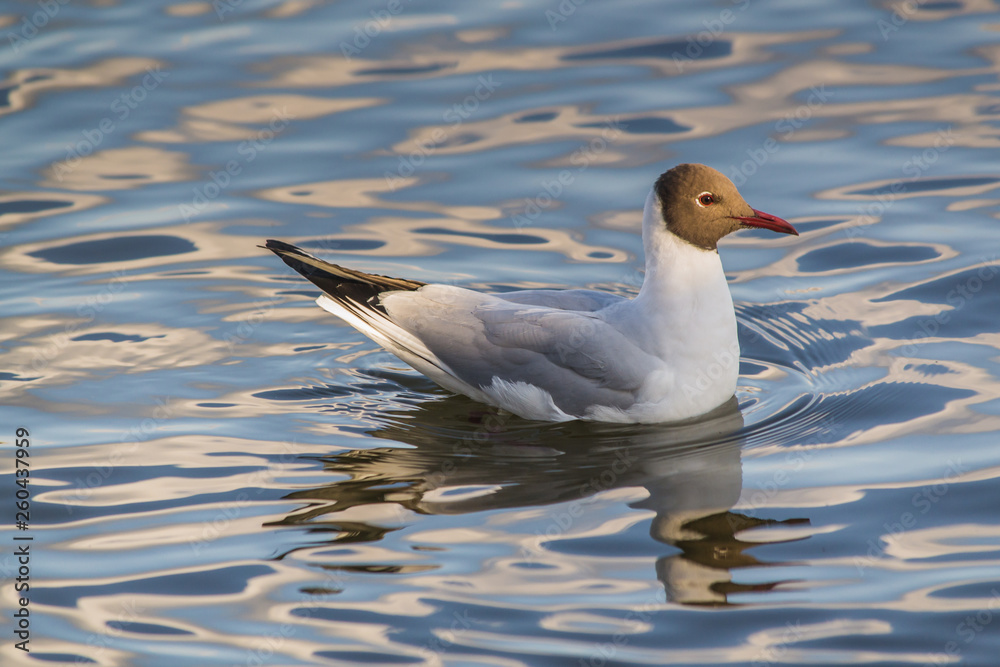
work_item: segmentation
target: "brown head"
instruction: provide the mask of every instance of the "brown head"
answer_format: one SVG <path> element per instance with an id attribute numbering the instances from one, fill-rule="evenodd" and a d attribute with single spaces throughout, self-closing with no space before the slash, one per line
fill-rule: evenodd
<path id="1" fill-rule="evenodd" d="M 718 241 L 728 234 L 743 228 L 762 228 L 781 233 L 799 234 L 786 220 L 751 208 L 744 200 L 730 179 L 715 169 L 699 164 L 681 164 L 662 174 L 655 183 L 654 190 L 659 200 L 662 218 L 668 230 L 680 238 L 702 249 L 712 251 L 716 250 Z"/>

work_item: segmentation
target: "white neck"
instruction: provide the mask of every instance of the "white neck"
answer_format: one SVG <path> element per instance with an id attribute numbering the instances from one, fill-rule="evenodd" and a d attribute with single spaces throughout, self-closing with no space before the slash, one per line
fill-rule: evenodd
<path id="1" fill-rule="evenodd" d="M 668 230 L 661 216 L 659 200 L 651 190 L 645 203 L 643 219 L 643 239 L 645 258 L 645 279 L 636 301 L 642 301 L 652 308 L 687 301 L 715 300 L 720 306 L 732 310 L 731 298 L 718 252 L 713 250 L 705 250 L 683 240 Z M 683 308 L 672 312 L 684 312 Z"/>
<path id="2" fill-rule="evenodd" d="M 737 386 L 740 354 L 735 313 L 731 296 L 718 252 L 701 249 L 669 232 L 661 217 L 659 201 L 652 192 L 646 201 L 643 226 L 646 272 L 644 282 L 639 294 L 614 315 L 613 320 L 628 328 L 631 338 L 649 354 L 664 361 L 663 366 L 651 373 L 639 396 L 648 395 L 652 403 L 650 409 L 656 420 L 678 419 L 680 415 L 700 414 L 722 403 L 733 395 Z"/>

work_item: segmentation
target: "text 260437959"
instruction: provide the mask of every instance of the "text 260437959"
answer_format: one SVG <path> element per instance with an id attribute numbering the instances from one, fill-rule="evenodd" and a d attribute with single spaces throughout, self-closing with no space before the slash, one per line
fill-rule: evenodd
<path id="1" fill-rule="evenodd" d="M 28 532 L 30 525 L 30 492 L 29 488 L 30 474 L 30 434 L 27 428 L 20 427 L 16 430 L 15 449 L 15 512 L 14 523 L 17 529 L 24 532 L 13 537 L 15 558 L 17 565 L 17 575 L 14 579 L 14 588 L 17 595 L 18 605 L 14 613 L 14 634 L 19 641 L 15 641 L 15 648 L 29 652 L 30 630 L 30 613 L 29 608 L 30 600 L 27 595 L 30 589 L 30 545 L 33 538 Z"/>

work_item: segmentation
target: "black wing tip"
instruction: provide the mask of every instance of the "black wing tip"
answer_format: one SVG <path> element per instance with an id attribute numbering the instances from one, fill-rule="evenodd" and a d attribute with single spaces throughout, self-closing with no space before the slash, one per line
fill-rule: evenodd
<path id="1" fill-rule="evenodd" d="M 302 249 L 296 246 L 279 240 L 271 239 L 267 239 L 264 246 L 257 246 L 269 250 L 277 254 L 285 252 L 294 254 L 307 255 Z"/>
<path id="2" fill-rule="evenodd" d="M 264 246 L 257 246 L 271 251 L 287 265 L 304 277 L 315 283 L 317 276 L 327 273 L 317 263 L 327 264 L 296 246 L 285 242 L 272 239 L 267 239 Z"/>
<path id="3" fill-rule="evenodd" d="M 268 239 L 262 247 L 272 251 L 286 264 L 329 294 L 341 293 L 343 284 L 354 284 L 367 285 L 374 296 L 386 291 L 403 290 L 416 290 L 426 284 L 422 282 L 368 273 L 336 265 L 316 257 L 296 246 L 279 240 Z"/>

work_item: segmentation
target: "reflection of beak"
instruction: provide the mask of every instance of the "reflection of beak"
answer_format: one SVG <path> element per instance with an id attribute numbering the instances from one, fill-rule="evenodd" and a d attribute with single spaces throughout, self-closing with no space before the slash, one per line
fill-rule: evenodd
<path id="1" fill-rule="evenodd" d="M 741 221 L 743 226 L 767 229 L 775 232 L 798 235 L 797 230 L 788 222 L 780 218 L 752 208 L 754 215 L 742 217 L 738 216 L 731 216 L 735 219 Z"/>

